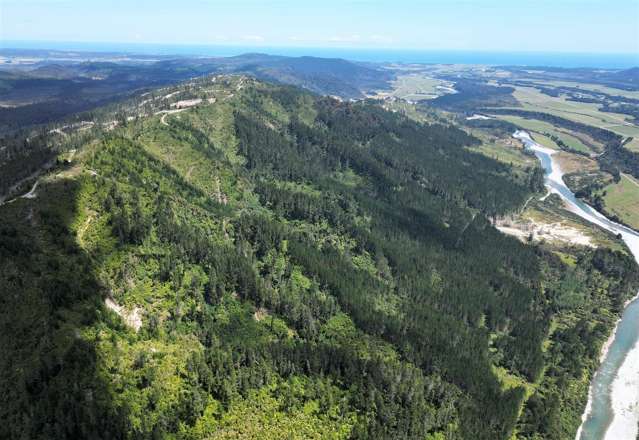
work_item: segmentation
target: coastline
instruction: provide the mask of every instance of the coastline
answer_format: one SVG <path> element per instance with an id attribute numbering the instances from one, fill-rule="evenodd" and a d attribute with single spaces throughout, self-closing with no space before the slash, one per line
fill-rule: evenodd
<path id="1" fill-rule="evenodd" d="M 40 40 L 2 39 L 0 43 L 0 50 L 7 49 L 85 52 L 92 54 L 103 52 L 114 54 L 132 54 L 149 59 L 180 56 L 207 57 L 227 57 L 240 55 L 246 53 L 260 53 L 285 56 L 309 56 L 329 58 L 340 58 L 358 62 L 416 64 L 466 64 L 544 66 L 566 68 L 581 68 L 585 67 L 611 69 L 628 69 L 636 66 L 637 60 L 635 53 L 568 52 L 467 50 L 457 49 L 423 49 L 412 47 L 384 47 L 366 46 L 357 48 L 332 45 L 328 45 L 260 44 L 248 42 L 244 44 L 210 44 L 123 42 L 85 42 L 56 40 L 50 41 Z"/>

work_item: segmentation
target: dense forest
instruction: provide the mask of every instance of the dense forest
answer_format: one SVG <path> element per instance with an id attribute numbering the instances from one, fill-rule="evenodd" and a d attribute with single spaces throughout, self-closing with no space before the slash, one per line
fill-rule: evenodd
<path id="1" fill-rule="evenodd" d="M 114 58 L 113 54 L 85 53 L 86 60 L 78 53 L 32 50 L 0 50 L 0 55 L 32 57 L 39 62 L 33 70 L 24 70 L 18 63 L 15 69 L 11 63 L 0 64 L 0 102 L 7 105 L 0 105 L 0 133 L 19 130 L 27 125 L 55 123 L 76 113 L 89 111 L 133 96 L 143 91 L 215 73 L 249 74 L 266 80 L 298 86 L 325 95 L 335 95 L 344 98 L 363 98 L 368 91 L 388 88 L 394 74 L 384 69 L 336 58 L 298 57 L 277 56 L 255 53 L 229 57 L 152 57 L 128 54 L 120 59 Z"/>
<path id="2" fill-rule="evenodd" d="M 619 171 L 630 174 L 636 178 L 639 178 L 639 153 L 629 150 L 619 143 L 608 147 L 603 155 L 598 158 L 601 168 L 614 174 L 618 174 Z"/>
<path id="3" fill-rule="evenodd" d="M 623 252 L 572 247 L 561 252 L 539 245 L 526 245 L 493 229 L 490 220 L 519 209 L 544 186 L 539 172 L 515 173 L 509 166 L 467 149 L 480 141 L 452 125 L 418 123 L 369 103 L 344 103 L 282 86 L 229 78 L 224 85 L 235 92 L 228 97 L 175 114 L 132 120 L 81 145 L 72 161 L 57 164 L 55 171 L 41 178 L 36 197 L 0 206 L 0 343 L 5 355 L 0 357 L 0 438 L 147 438 L 188 439 L 211 438 L 445 439 L 574 438 L 599 350 L 624 303 L 639 286 L 635 262 Z"/>
<path id="4" fill-rule="evenodd" d="M 442 78 L 454 82 L 457 93 L 443 95 L 431 100 L 427 104 L 434 107 L 456 112 L 464 112 L 471 113 L 476 110 L 488 107 L 511 106 L 515 106 L 519 104 L 512 94 L 515 88 L 506 86 L 498 86 L 490 85 L 482 81 L 467 79 L 462 79 L 451 76 L 442 76 Z"/>
<path id="5" fill-rule="evenodd" d="M 576 68 L 550 67 L 546 66 L 542 67 L 524 66 L 503 66 L 502 68 L 529 79 L 537 79 L 546 80 L 550 79 L 594 84 L 598 84 L 628 91 L 636 91 L 639 84 L 639 68 L 635 67 L 620 70 L 616 69 L 609 70 L 605 69 L 580 67 Z"/>

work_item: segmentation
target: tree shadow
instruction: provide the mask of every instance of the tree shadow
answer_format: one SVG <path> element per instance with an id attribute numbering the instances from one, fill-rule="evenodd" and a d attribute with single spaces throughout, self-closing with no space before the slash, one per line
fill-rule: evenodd
<path id="1" fill-rule="evenodd" d="M 82 334 L 83 330 L 98 322 L 103 293 L 88 255 L 78 244 L 71 227 L 78 214 L 78 196 L 81 185 L 79 180 L 58 179 L 40 185 L 35 198 L 18 200 L 0 208 L 0 421 L 0 438 L 31 439 L 124 438 L 124 416 L 112 405 L 107 383 L 100 376 L 96 348 Z"/>

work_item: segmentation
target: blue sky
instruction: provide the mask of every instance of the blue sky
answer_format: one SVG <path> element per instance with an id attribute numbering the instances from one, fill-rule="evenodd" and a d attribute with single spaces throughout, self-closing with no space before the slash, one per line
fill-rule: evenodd
<path id="1" fill-rule="evenodd" d="M 263 1 L 253 0 L 176 0 L 0 0 L 0 40 L 28 40 L 143 43 L 318 47 L 356 47 L 446 50 L 596 52 L 626 53 L 639 52 L 639 0 L 394 0 L 322 0 L 318 1 L 288 0 Z"/>

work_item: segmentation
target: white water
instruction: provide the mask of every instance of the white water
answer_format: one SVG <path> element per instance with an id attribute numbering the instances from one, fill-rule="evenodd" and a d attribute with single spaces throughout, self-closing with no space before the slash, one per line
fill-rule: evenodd
<path id="1" fill-rule="evenodd" d="M 576 435 L 576 440 L 615 440 L 636 439 L 639 419 L 639 301 L 636 296 L 628 305 L 616 327 L 611 342 L 603 355 L 602 362 L 591 383 L 587 407 L 582 418 L 582 423 Z M 615 234 L 619 234 L 639 263 L 639 233 L 629 228 L 611 221 L 588 205 L 577 199 L 563 182 L 563 174 L 557 162 L 552 157 L 555 151 L 544 147 L 535 142 L 526 131 L 517 131 L 513 136 L 523 142 L 527 148 L 536 154 L 546 172 L 546 185 L 552 193 L 558 194 L 564 201 L 570 210 L 584 219 L 601 227 Z"/>

